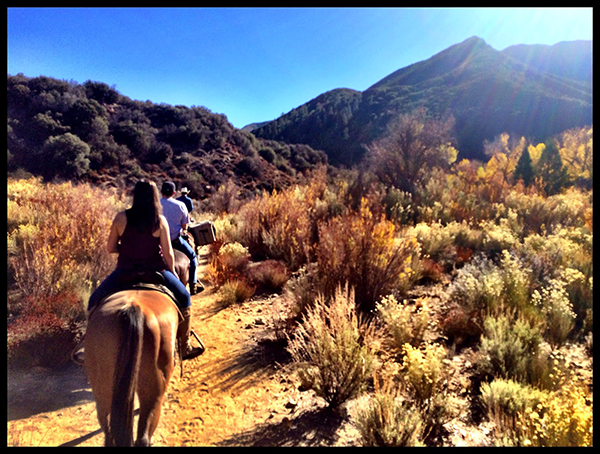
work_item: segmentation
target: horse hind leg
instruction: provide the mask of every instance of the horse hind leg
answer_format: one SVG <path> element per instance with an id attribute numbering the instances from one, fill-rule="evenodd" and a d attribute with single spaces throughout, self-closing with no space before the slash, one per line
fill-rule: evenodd
<path id="1" fill-rule="evenodd" d="M 115 442 L 110 429 L 109 419 L 109 415 L 111 411 L 111 400 L 112 394 L 110 389 L 105 389 L 106 387 L 101 385 L 93 386 L 94 395 L 96 403 L 96 408 L 97 418 L 101 429 L 104 434 L 104 446 L 115 446 Z"/>
<path id="2" fill-rule="evenodd" d="M 104 434 L 104 446 L 114 446 L 115 444 L 114 440 L 110 432 L 110 426 L 108 422 L 108 415 L 110 412 L 110 403 L 108 406 L 102 405 L 96 400 L 96 413 L 98 417 L 98 421 L 102 430 Z"/>
<path id="3" fill-rule="evenodd" d="M 138 422 L 138 431 L 135 446 L 150 446 L 151 444 L 152 436 L 157 428 L 160 417 L 162 401 L 162 393 L 158 392 L 153 395 L 147 395 L 139 396 L 140 404 L 140 414 Z"/>
<path id="4" fill-rule="evenodd" d="M 140 405 L 140 411 L 138 423 L 136 446 L 150 446 L 153 435 L 158 425 L 161 414 L 161 409 L 164 396 L 173 368 L 173 357 L 169 353 L 164 351 L 164 346 L 159 351 L 159 357 L 156 359 L 149 354 L 142 357 L 142 363 L 140 371 L 139 383 L 143 383 L 143 386 L 138 386 L 137 392 Z M 156 352 L 156 346 L 152 344 L 152 348 L 145 349 L 145 352 Z M 152 336 L 147 336 L 147 340 Z"/>
<path id="5" fill-rule="evenodd" d="M 111 411 L 113 387 L 114 362 L 104 360 L 112 355 L 105 353 L 108 351 L 115 351 L 119 348 L 114 341 L 114 336 L 108 336 L 108 339 L 103 338 L 99 338 L 100 333 L 105 334 L 110 332 L 112 326 L 104 326 L 101 321 L 89 327 L 86 336 L 85 344 L 86 358 L 84 365 L 85 370 L 94 395 L 94 399 L 96 403 L 96 408 L 97 418 L 105 439 L 104 442 L 105 446 L 114 446 L 115 444 L 110 428 L 109 419 L 109 415 Z M 101 344 L 103 351 L 98 351 Z"/>

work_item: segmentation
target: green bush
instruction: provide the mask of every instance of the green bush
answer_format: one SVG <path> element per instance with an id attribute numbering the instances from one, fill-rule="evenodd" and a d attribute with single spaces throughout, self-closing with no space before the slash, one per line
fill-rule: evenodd
<path id="1" fill-rule="evenodd" d="M 532 297 L 533 303 L 540 308 L 547 321 L 545 334 L 548 341 L 554 348 L 561 346 L 574 328 L 576 315 L 573 310 L 573 306 L 566 287 L 578 281 L 584 281 L 583 273 L 567 267 L 561 274 L 559 279 L 551 279 L 546 287 L 542 287 L 539 291 L 535 290 Z"/>
<path id="2" fill-rule="evenodd" d="M 540 344 L 542 340 L 541 330 L 521 318 L 512 316 L 503 313 L 501 314 L 487 316 L 484 321 L 484 333 L 481 339 L 478 368 L 479 373 L 485 376 L 524 381 L 532 380 L 531 366 L 535 364 L 535 360 L 540 354 Z"/>
<path id="3" fill-rule="evenodd" d="M 500 301 L 504 286 L 502 272 L 492 261 L 481 255 L 474 257 L 472 262 L 467 264 L 457 272 L 457 275 L 448 288 L 450 299 L 457 302 L 463 307 L 469 311 L 478 310 L 483 311 L 487 311 L 497 306 Z"/>
<path id="4" fill-rule="evenodd" d="M 546 393 L 530 386 L 512 380 L 496 379 L 489 383 L 482 383 L 481 388 L 481 394 L 480 399 L 486 410 L 488 418 L 495 424 L 494 433 L 496 444 L 519 446 L 525 442 L 520 419 L 521 414 L 526 410 L 536 408 L 542 401 L 546 395 Z"/>

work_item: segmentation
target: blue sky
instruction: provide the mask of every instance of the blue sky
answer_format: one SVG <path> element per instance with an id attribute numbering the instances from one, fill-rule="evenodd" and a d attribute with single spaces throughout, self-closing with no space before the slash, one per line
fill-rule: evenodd
<path id="1" fill-rule="evenodd" d="M 133 99 L 176 105 L 204 106 L 214 112 L 225 114 L 234 126 L 240 128 L 250 123 L 271 120 L 327 91 L 338 88 L 366 89 L 394 71 L 427 58 L 472 36 L 479 36 L 498 51 L 515 44 L 554 44 L 561 41 L 592 39 L 592 8 L 279 8 L 7 8 L 7 73 L 13 75 L 20 73 L 32 77 L 43 75 L 82 83 L 88 80 L 103 82 L 115 87 L 120 93 Z"/>

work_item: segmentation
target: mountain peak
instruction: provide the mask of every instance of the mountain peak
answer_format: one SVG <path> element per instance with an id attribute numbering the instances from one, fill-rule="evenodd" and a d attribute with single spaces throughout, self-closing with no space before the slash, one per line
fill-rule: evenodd
<path id="1" fill-rule="evenodd" d="M 477 53 L 481 51 L 490 50 L 495 51 L 485 40 L 477 36 L 473 36 L 460 43 L 451 46 L 438 54 L 437 55 L 444 53 L 456 52 L 460 50 L 464 52 L 468 52 L 470 54 Z"/>
<path id="2" fill-rule="evenodd" d="M 462 65 L 466 60 L 482 53 L 486 51 L 495 53 L 497 51 L 490 46 L 481 38 L 473 36 L 438 53 L 426 60 L 418 62 L 396 71 L 372 86 L 368 90 L 392 86 L 406 86 L 420 84 L 426 81 L 446 74 Z"/>
<path id="3" fill-rule="evenodd" d="M 480 44 L 487 45 L 487 44 L 484 39 L 477 36 L 473 36 L 469 38 L 460 43 L 457 43 L 456 46 L 458 46 L 468 44 Z"/>

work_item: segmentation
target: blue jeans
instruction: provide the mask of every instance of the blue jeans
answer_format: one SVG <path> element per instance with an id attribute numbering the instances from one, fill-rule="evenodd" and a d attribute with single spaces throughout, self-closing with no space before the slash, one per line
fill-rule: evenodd
<path id="1" fill-rule="evenodd" d="M 92 307 L 104 298 L 117 290 L 118 290 L 120 279 L 124 274 L 130 272 L 117 268 L 97 287 L 90 297 L 88 304 L 88 311 L 90 311 Z M 191 298 L 190 294 L 182 283 L 174 274 L 166 270 L 161 272 L 164 278 L 166 287 L 172 291 L 177 300 L 177 304 L 180 309 L 184 309 L 191 306 Z"/>
<path id="2" fill-rule="evenodd" d="M 173 248 L 178 250 L 182 252 L 187 256 L 190 261 L 189 272 L 189 284 L 197 284 L 197 279 L 196 272 L 198 264 L 197 260 L 197 256 L 194 250 L 188 242 L 181 236 L 176 239 L 172 241 Z"/>

